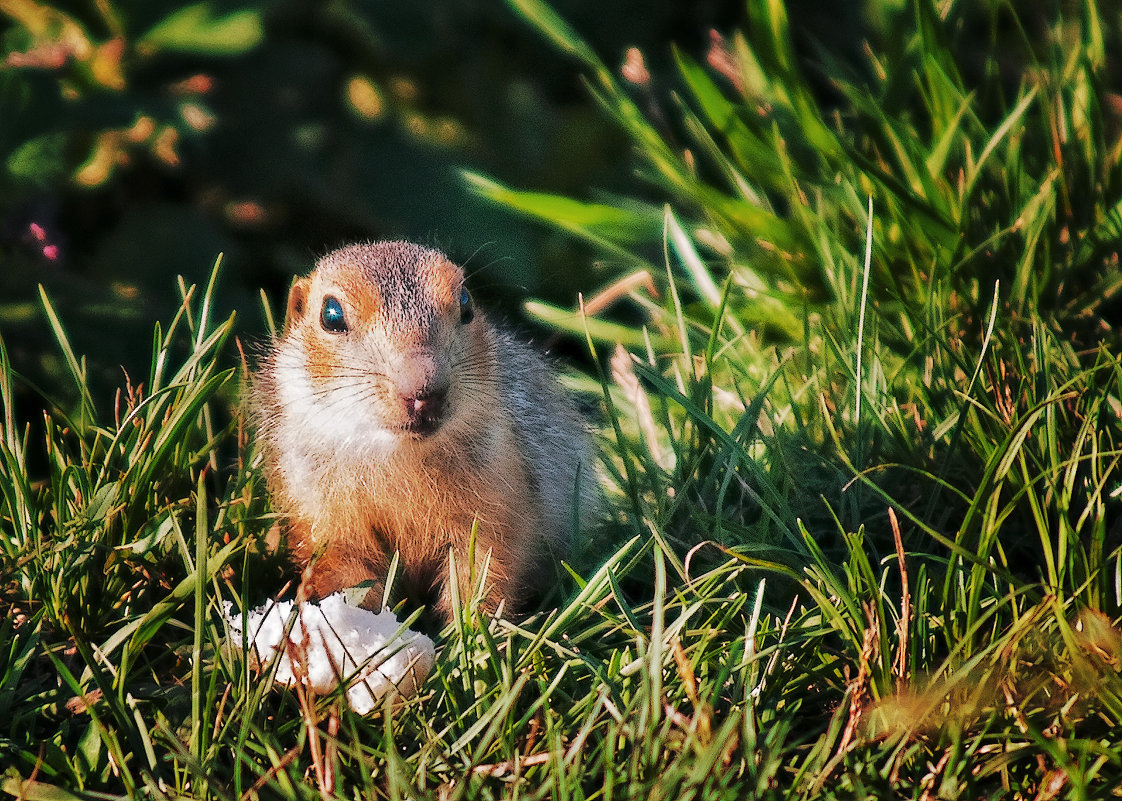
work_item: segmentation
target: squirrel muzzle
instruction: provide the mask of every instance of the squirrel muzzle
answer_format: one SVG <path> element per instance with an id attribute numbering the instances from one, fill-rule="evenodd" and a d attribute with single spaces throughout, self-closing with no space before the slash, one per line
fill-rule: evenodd
<path id="1" fill-rule="evenodd" d="M 435 433 L 444 421 L 448 405 L 449 378 L 447 369 L 442 369 L 442 363 L 431 351 L 421 350 L 403 354 L 395 368 L 388 375 L 396 397 L 395 409 L 400 416 L 391 421 L 405 431 L 418 437 L 426 437 Z"/>

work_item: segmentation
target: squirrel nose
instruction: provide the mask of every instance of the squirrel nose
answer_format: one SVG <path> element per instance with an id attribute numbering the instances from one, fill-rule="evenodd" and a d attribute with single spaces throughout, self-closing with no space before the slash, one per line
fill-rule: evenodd
<path id="1" fill-rule="evenodd" d="M 402 395 L 400 399 L 406 416 L 406 428 L 411 432 L 425 436 L 434 432 L 441 425 L 447 394 L 446 388 L 427 389 L 415 395 Z"/>

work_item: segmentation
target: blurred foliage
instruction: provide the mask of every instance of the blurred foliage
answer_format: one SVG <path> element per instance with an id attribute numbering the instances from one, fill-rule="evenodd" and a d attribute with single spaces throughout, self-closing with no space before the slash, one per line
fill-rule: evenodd
<path id="1" fill-rule="evenodd" d="M 714 306 L 726 279 L 736 288 L 727 298 L 736 317 L 771 341 L 802 341 L 809 311 L 833 315 L 836 323 L 856 322 L 857 288 L 845 263 L 863 250 L 868 198 L 873 198 L 876 251 L 871 291 L 887 322 L 881 333 L 904 355 L 915 347 L 913 323 L 922 320 L 934 330 L 942 321 L 923 318 L 935 291 L 948 287 L 963 328 L 978 327 L 999 279 L 1013 321 L 1028 321 L 1036 313 L 1088 346 L 1115 330 L 1120 272 L 1117 243 L 1122 224 L 1122 96 L 1117 92 L 1122 66 L 1112 55 L 1122 37 L 1119 17 L 1102 3 L 1042 3 L 1019 9 L 1007 3 L 865 3 L 861 49 L 833 39 L 817 45 L 808 60 L 797 45 L 806 26 L 799 3 L 749 2 L 744 32 L 712 33 L 705 53 L 676 46 L 672 69 L 651 74 L 642 48 L 632 48 L 618 69 L 555 8 L 538 0 L 510 0 L 510 4 L 558 50 L 571 56 L 586 73 L 590 93 L 631 142 L 643 189 L 586 203 L 569 196 L 512 187 L 478 174 L 471 178 L 481 194 L 582 238 L 617 266 L 613 278 L 639 268 L 660 275 L 665 242 L 676 252 L 698 300 Z M 665 224 L 667 203 L 715 277 L 705 284 Z"/>
<path id="2" fill-rule="evenodd" d="M 116 384 L 119 363 L 140 371 L 148 358 L 147 322 L 177 307 L 174 274 L 196 282 L 206 275 L 219 251 L 225 254 L 222 312 L 238 309 L 241 329 L 259 330 L 258 289 L 264 286 L 276 306 L 295 272 L 306 271 L 316 256 L 347 240 L 402 236 L 437 244 L 478 273 L 479 290 L 501 304 L 529 292 L 571 300 L 587 262 L 568 241 L 527 226 L 467 190 L 458 174 L 461 165 L 560 191 L 574 191 L 590 182 L 619 186 L 630 178 L 624 141 L 595 110 L 565 62 L 533 40 L 504 5 L 457 0 L 435 3 L 281 0 L 99 0 L 87 2 L 0 1 L 0 323 L 19 371 L 54 385 L 60 375 L 37 300 L 36 285 L 43 282 L 69 322 L 78 348 L 97 359 L 92 376 Z M 606 9 L 585 0 L 571 0 L 562 7 L 578 19 L 597 20 L 598 43 L 608 49 L 667 37 L 670 31 L 703 31 L 737 12 L 726 4 L 620 3 Z"/>

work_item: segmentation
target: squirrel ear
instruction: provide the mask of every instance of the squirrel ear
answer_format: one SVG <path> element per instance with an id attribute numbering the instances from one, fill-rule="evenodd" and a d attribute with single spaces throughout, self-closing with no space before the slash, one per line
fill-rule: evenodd
<path id="1" fill-rule="evenodd" d="M 309 278 L 297 278 L 290 287 L 284 331 L 286 333 L 295 325 L 302 321 L 307 311 L 307 303 L 311 283 Z"/>

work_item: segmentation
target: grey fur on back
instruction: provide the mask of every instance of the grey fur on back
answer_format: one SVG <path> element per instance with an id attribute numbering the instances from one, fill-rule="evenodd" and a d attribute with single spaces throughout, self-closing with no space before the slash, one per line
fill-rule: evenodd
<path id="1" fill-rule="evenodd" d="M 507 394 L 516 430 L 525 448 L 528 472 L 543 500 L 544 525 L 548 532 L 565 533 L 570 545 L 575 526 L 583 528 L 596 516 L 600 505 L 600 493 L 596 473 L 595 457 L 588 425 L 572 398 L 558 384 L 553 367 L 537 351 L 519 341 L 507 329 L 496 327 L 497 346 L 502 356 L 499 360 L 500 382 Z M 579 512 L 580 517 L 574 521 L 574 511 Z"/>

